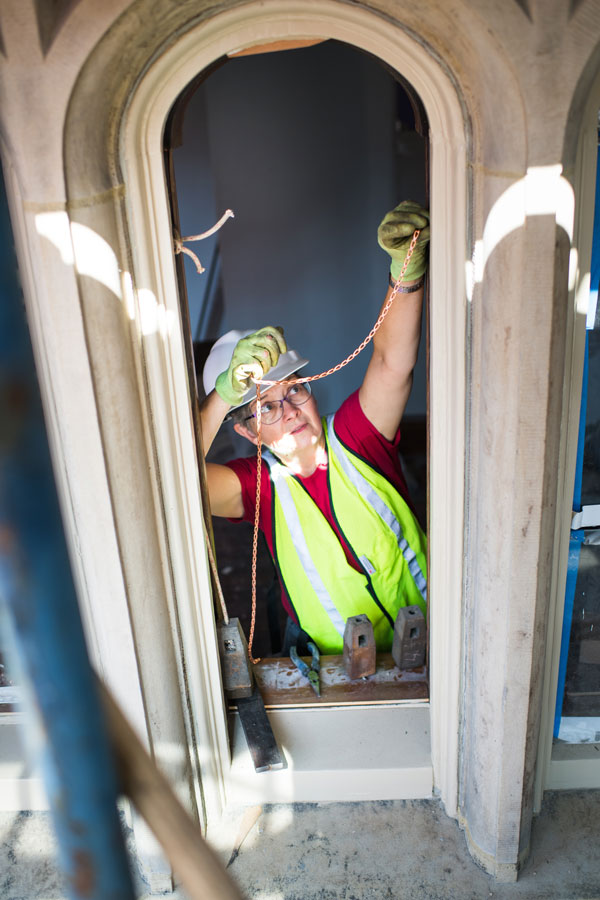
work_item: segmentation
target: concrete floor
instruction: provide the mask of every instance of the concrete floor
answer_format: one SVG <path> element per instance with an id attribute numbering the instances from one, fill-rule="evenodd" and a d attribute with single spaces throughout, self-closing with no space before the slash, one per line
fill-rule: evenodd
<path id="1" fill-rule="evenodd" d="M 600 856 L 598 849 L 600 814 L 600 792 L 564 792 L 548 794 L 541 815 L 535 819 L 531 857 L 516 884 L 496 884 L 474 863 L 468 853 L 462 832 L 435 801 L 399 801 L 345 804 L 302 804 L 265 807 L 229 870 L 248 897 L 254 900 L 413 900 L 466 900 L 522 898 L 533 900 L 600 900 Z M 62 900 L 64 895 L 54 861 L 54 840 L 49 815 L 45 813 L 0 814 L 0 899 L 10 900 Z M 230 810 L 212 839 L 224 861 L 228 862 L 243 811 Z M 137 877 L 137 896 L 145 896 L 144 883 Z M 185 897 L 179 891 L 172 899 Z"/>

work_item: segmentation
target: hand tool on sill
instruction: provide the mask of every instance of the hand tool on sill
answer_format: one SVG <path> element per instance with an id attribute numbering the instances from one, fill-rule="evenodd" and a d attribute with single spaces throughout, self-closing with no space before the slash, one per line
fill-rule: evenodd
<path id="1" fill-rule="evenodd" d="M 409 669 L 421 667 L 425 664 L 426 642 L 426 622 L 422 611 L 418 606 L 414 605 L 400 608 L 395 622 L 392 652 L 394 661 L 399 669 Z"/>
<path id="2" fill-rule="evenodd" d="M 312 657 L 310 666 L 298 655 L 296 646 L 290 647 L 290 658 L 299 671 L 308 679 L 313 689 L 318 696 L 321 696 L 320 683 L 320 657 L 319 650 L 313 642 L 308 642 L 308 647 Z"/>
<path id="3" fill-rule="evenodd" d="M 350 680 L 356 680 L 374 674 L 376 670 L 376 646 L 372 624 L 366 614 L 352 616 L 347 620 L 344 633 L 343 658 L 345 670 Z"/>

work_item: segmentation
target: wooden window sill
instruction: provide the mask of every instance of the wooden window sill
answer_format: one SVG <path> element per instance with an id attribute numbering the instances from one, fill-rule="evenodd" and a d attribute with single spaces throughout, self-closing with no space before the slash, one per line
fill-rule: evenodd
<path id="1" fill-rule="evenodd" d="M 409 670 L 398 670 L 389 653 L 377 655 L 377 669 L 375 674 L 364 679 L 351 681 L 345 671 L 342 655 L 321 657 L 321 695 L 317 696 L 308 682 L 288 657 L 263 659 L 253 667 L 256 680 L 267 709 L 316 706 L 359 705 L 375 705 L 389 703 L 410 703 L 429 700 L 428 672 L 426 667 Z"/>

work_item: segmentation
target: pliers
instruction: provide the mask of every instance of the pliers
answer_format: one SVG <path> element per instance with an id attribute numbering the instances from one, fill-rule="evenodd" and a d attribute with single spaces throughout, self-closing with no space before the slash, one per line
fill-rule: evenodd
<path id="1" fill-rule="evenodd" d="M 298 655 L 296 646 L 290 647 L 290 658 L 295 665 L 299 670 L 309 681 L 313 689 L 319 697 L 321 693 L 320 688 L 320 655 L 317 647 L 313 642 L 308 642 L 307 646 L 311 653 L 312 657 L 310 669 L 306 662 Z"/>

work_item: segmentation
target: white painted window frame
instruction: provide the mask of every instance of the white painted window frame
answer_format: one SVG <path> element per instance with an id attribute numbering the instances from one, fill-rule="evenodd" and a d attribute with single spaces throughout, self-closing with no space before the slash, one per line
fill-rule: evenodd
<path id="1" fill-rule="evenodd" d="M 432 54 L 400 28 L 364 9 L 325 0 L 271 0 L 247 4 L 209 19 L 185 34 L 156 61 L 140 82 L 123 123 L 120 161 L 126 187 L 129 236 L 135 265 L 130 310 L 143 350 L 152 433 L 148 435 L 157 455 L 170 549 L 170 560 L 181 619 L 192 711 L 204 740 L 202 747 L 204 792 L 216 800 L 207 804 L 208 818 L 219 811 L 217 797 L 225 797 L 229 755 L 222 689 L 219 676 L 211 594 L 204 546 L 200 492 L 189 399 L 162 148 L 165 121 L 175 99 L 196 74 L 229 51 L 282 39 L 335 38 L 374 54 L 407 79 L 423 100 L 430 126 L 431 166 L 431 209 L 434 237 L 431 250 L 430 375 L 430 559 L 431 755 L 434 783 L 450 815 L 456 815 L 462 622 L 467 299 L 465 290 L 467 173 L 465 125 L 456 90 Z M 365 721 L 366 709 L 356 710 L 358 728 Z"/>
<path id="2" fill-rule="evenodd" d="M 563 405 L 565 412 L 565 426 L 562 430 L 558 472 L 557 508 L 548 633 L 539 746 L 534 801 L 534 810 L 540 812 L 544 790 L 600 788 L 600 755 L 592 745 L 554 745 L 553 732 L 562 632 L 578 440 L 585 347 L 586 319 L 589 299 L 598 138 L 598 118 L 600 107 L 600 74 L 593 85 L 581 119 L 581 129 L 572 181 L 575 197 L 575 215 L 569 277 L 569 310 Z"/>

